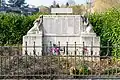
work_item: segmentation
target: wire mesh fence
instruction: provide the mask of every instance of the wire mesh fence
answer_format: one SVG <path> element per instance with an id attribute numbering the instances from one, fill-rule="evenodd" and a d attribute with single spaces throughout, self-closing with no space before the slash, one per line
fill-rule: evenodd
<path id="1" fill-rule="evenodd" d="M 15 47 L 8 47 L 6 46 L 2 47 L 1 45 L 0 50 L 1 51 L 0 58 L 0 79 L 40 79 L 94 79 L 92 78 L 97 79 L 119 79 L 120 77 L 120 63 L 119 59 L 116 59 L 119 57 L 111 56 L 107 55 L 111 53 L 110 49 L 114 47 L 110 46 L 101 46 L 99 47 L 105 50 L 101 51 L 100 52 L 99 54 L 104 51 L 106 52 L 106 55 L 102 56 L 98 55 L 92 55 L 94 51 L 92 50 L 97 47 L 95 46 L 90 46 L 93 48 L 90 48 L 91 55 L 84 55 L 86 53 L 85 50 L 86 50 L 84 44 L 83 45 L 81 48 L 83 54 L 78 56 L 77 51 L 78 44 L 75 43 L 74 46 L 69 46 L 68 47 L 69 43 L 66 43 L 65 50 L 64 49 L 62 50 L 65 55 L 61 54 L 60 48 L 62 47 L 59 44 L 58 47 L 58 51 L 55 52 L 59 54 L 54 55 L 50 48 L 50 51 L 46 54 L 48 55 L 37 55 L 35 51 L 35 46 L 32 47 L 34 48 L 33 51 L 34 55 L 32 55 L 26 51 L 26 54 L 23 55 L 22 52 L 22 47 L 19 46 Z M 69 48 L 72 48 L 70 47 L 74 48 L 74 52 L 73 53 L 69 53 Z M 25 46 L 28 48 L 29 48 L 29 46 Z M 52 47 L 54 46 L 49 46 Z"/>

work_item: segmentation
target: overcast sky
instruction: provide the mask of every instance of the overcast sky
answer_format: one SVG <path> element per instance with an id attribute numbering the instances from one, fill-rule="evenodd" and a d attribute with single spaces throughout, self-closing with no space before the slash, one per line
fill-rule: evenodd
<path id="1" fill-rule="evenodd" d="M 43 5 L 47 6 L 51 5 L 54 0 L 31 0 L 26 0 L 26 3 L 29 4 L 37 6 Z M 85 3 L 86 0 L 75 0 L 76 4 L 81 4 Z M 55 0 L 57 2 L 60 4 L 62 4 L 67 3 L 65 2 L 69 0 Z"/>

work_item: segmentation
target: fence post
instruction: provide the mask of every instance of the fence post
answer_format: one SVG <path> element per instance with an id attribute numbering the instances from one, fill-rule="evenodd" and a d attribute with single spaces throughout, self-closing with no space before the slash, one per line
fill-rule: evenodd
<path id="1" fill-rule="evenodd" d="M 26 48 L 25 53 L 25 57 L 24 55 L 25 59 L 25 65 L 24 63 L 25 67 L 25 79 L 27 79 L 27 54 L 28 56 L 27 51 L 27 42 L 25 42 L 25 50 Z"/>
<path id="2" fill-rule="evenodd" d="M 52 68 L 51 70 L 52 66 L 52 52 L 50 52 L 50 80 L 52 80 Z M 50 50 L 52 47 L 52 42 L 50 40 Z"/>
<path id="3" fill-rule="evenodd" d="M 26 50 L 24 58 L 25 56 L 25 79 L 27 79 L 27 54 L 28 56 L 27 49 L 27 41 L 26 44 Z"/>
<path id="4" fill-rule="evenodd" d="M 108 39 L 107 46 L 107 52 L 106 56 L 109 56 L 109 41 Z"/>
<path id="5" fill-rule="evenodd" d="M 84 55 L 84 41 L 83 43 L 83 57 Z"/>
<path id="6" fill-rule="evenodd" d="M 58 76 L 60 76 L 60 48 L 61 50 L 60 45 L 60 40 L 58 43 L 59 47 L 59 51 L 58 60 L 58 68 L 59 72 L 58 70 Z"/>
<path id="7" fill-rule="evenodd" d="M 36 53 L 35 46 L 35 42 L 34 41 L 33 50 L 33 54 L 35 57 Z"/>
<path id="8" fill-rule="evenodd" d="M 93 41 L 91 41 L 91 57 L 93 54 Z"/>
<path id="9" fill-rule="evenodd" d="M 115 57 L 116 58 L 117 58 L 116 60 L 115 58 L 115 63 L 118 64 L 118 47 L 119 48 L 117 44 L 117 51 Z M 116 76 L 118 73 L 118 67 L 116 65 Z M 116 49 L 116 46 L 115 47 Z"/>
<path id="10" fill-rule="evenodd" d="M 75 56 L 76 54 L 76 41 L 75 43 Z"/>
<path id="11" fill-rule="evenodd" d="M 18 75 L 18 80 L 19 80 L 19 55 L 17 55 L 17 63 Z"/>
<path id="12" fill-rule="evenodd" d="M 10 63 L 11 55 L 12 51 L 10 50 L 12 49 L 10 45 L 9 50 L 9 56 L 8 54 L 9 58 L 8 56 L 9 63 L 8 67 L 9 65 L 9 71 L 8 69 L 9 73 L 11 68 L 10 65 L 11 61 Z"/>
<path id="13" fill-rule="evenodd" d="M 67 74 L 68 72 L 68 42 L 66 42 L 66 51 L 67 57 L 66 66 Z M 67 75 L 68 77 L 68 74 Z"/>
<path id="14" fill-rule="evenodd" d="M 76 72 L 76 41 L 75 44 L 75 77 L 77 75 Z"/>
<path id="15" fill-rule="evenodd" d="M 34 65 L 33 63 L 34 67 L 34 70 L 33 68 L 34 74 L 33 74 L 35 77 L 35 67 L 36 59 L 35 61 L 36 57 L 35 59 L 36 54 L 35 45 L 35 41 L 33 47 L 34 48 L 33 52 L 34 60 Z"/>
<path id="16" fill-rule="evenodd" d="M 91 41 L 91 53 L 90 57 L 91 55 L 91 59 L 92 69 L 93 67 L 93 59 L 94 57 L 97 58 L 94 56 L 93 55 L 93 41 Z M 93 72 L 92 74 L 93 71 L 91 71 L 91 75 L 93 75 Z"/>
<path id="17" fill-rule="evenodd" d="M 27 42 L 25 42 L 25 55 L 27 55 Z"/>
<path id="18" fill-rule="evenodd" d="M 68 43 L 67 41 L 66 49 L 66 53 L 68 56 Z"/>
<path id="19" fill-rule="evenodd" d="M 1 65 L 0 63 L 1 68 L 0 66 L 1 70 L 1 75 L 0 73 L 1 77 L 3 75 L 2 72 L 2 66 L 3 68 L 2 62 L 3 58 L 2 60 L 2 56 L 0 56 L 0 61 Z"/>
<path id="20" fill-rule="evenodd" d="M 58 55 L 60 55 L 60 48 L 61 50 L 60 45 L 60 41 L 58 42 L 59 50 Z"/>
<path id="21" fill-rule="evenodd" d="M 46 46 L 46 49 L 45 54 L 48 55 L 48 46 Z"/>
<path id="22" fill-rule="evenodd" d="M 50 56 L 52 53 L 51 51 L 52 47 L 52 42 L 50 40 Z"/>
<path id="23" fill-rule="evenodd" d="M 65 55 L 65 46 L 62 48 L 64 48 L 63 52 L 64 52 Z"/>
<path id="24" fill-rule="evenodd" d="M 84 41 L 83 44 L 83 57 L 82 55 L 83 59 L 83 64 L 82 64 L 84 67 L 85 62 L 84 58 L 85 54 L 84 50 L 85 48 Z M 83 76 L 85 75 L 85 72 L 83 67 Z"/>

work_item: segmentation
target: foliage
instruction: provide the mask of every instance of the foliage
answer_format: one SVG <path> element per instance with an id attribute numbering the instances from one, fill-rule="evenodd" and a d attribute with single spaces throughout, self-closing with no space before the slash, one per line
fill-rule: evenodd
<path id="1" fill-rule="evenodd" d="M 118 48 L 120 45 L 120 26 L 119 28 L 120 24 L 120 9 L 119 9 L 114 8 L 110 9 L 107 11 L 103 13 L 95 13 L 89 16 L 89 19 L 91 23 L 94 27 L 94 30 L 97 34 L 98 35 L 101 37 L 101 42 L 102 46 L 106 46 L 108 41 L 109 41 L 111 46 L 115 46 L 112 48 L 112 55 L 117 56 L 119 55 L 120 57 L 120 49 Z"/>
<path id="2" fill-rule="evenodd" d="M 53 1 L 53 4 L 49 7 L 52 8 L 60 8 L 59 4 L 55 1 Z"/>
<path id="3" fill-rule="evenodd" d="M 73 71 L 74 75 L 75 73 L 76 72 L 77 75 L 81 75 L 79 74 L 84 75 L 82 74 L 86 75 L 91 73 L 90 72 L 87 65 L 83 64 L 80 64 L 76 66 L 76 71 L 75 71 Z"/>
<path id="4" fill-rule="evenodd" d="M 95 12 L 103 12 L 110 8 L 114 7 L 118 7 L 120 4 L 120 0 L 95 0 L 94 3 L 94 4 L 93 8 Z"/>
<path id="5" fill-rule="evenodd" d="M 103 74 L 115 75 L 117 71 L 118 74 L 120 72 L 120 68 L 111 67 L 107 69 L 106 68 Z"/>
<path id="6" fill-rule="evenodd" d="M 80 15 L 81 13 L 81 15 L 85 12 L 85 8 L 84 5 L 74 5 L 76 6 L 71 6 L 69 7 L 73 9 L 73 14 L 76 15 Z"/>
<path id="7" fill-rule="evenodd" d="M 16 7 L 21 7 L 24 3 L 25 5 L 25 0 L 9 0 L 8 2 L 12 4 Z"/>
<path id="8" fill-rule="evenodd" d="M 70 6 L 69 5 L 68 1 L 66 4 L 66 7 Z"/>
<path id="9" fill-rule="evenodd" d="M 22 42 L 22 38 L 33 25 L 33 21 L 37 18 L 39 18 L 37 17 L 41 14 L 42 16 L 42 13 L 38 13 L 31 16 L 27 16 L 11 13 L 0 13 L 0 45 L 4 45 L 19 44 L 17 43 L 21 44 Z"/>
<path id="10" fill-rule="evenodd" d="M 44 12 L 49 14 L 50 12 L 50 8 L 45 6 L 39 6 L 40 10 L 40 12 L 44 13 L 42 12 Z"/>

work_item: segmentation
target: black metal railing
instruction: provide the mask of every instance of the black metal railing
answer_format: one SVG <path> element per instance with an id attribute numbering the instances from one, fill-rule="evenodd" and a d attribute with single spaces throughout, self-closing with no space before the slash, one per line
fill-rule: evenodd
<path id="1" fill-rule="evenodd" d="M 61 50 L 57 52 L 59 53 L 55 55 L 54 56 L 52 51 L 47 50 L 48 54 L 51 54 L 49 55 L 37 55 L 36 53 L 36 49 L 35 42 L 32 47 L 33 49 L 33 54 L 28 53 L 29 46 L 28 45 L 24 47 L 26 50 L 24 56 L 22 53 L 22 48 L 24 48 L 19 46 L 15 47 L 6 47 L 0 47 L 0 79 L 41 79 L 82 79 L 111 79 L 116 79 L 120 78 L 120 62 L 118 58 L 118 57 L 113 56 L 109 56 L 108 54 L 112 54 L 110 50 L 114 46 L 108 46 L 110 45 L 105 46 L 87 46 L 87 48 L 89 47 L 91 55 L 83 55 L 86 54 L 85 49 L 86 47 L 84 43 L 83 42 L 82 46 L 78 45 L 76 42 L 72 45 L 71 45 L 67 42 L 66 41 L 66 46 L 64 46 L 65 50 L 63 49 L 62 51 L 65 52 L 66 55 L 61 54 Z M 93 55 L 94 51 L 94 48 L 102 48 L 106 49 L 106 55 L 102 56 L 98 55 Z M 77 52 L 78 52 L 77 48 L 83 49 L 82 50 L 82 55 L 78 55 Z M 57 47 L 60 50 L 62 46 L 62 45 L 59 41 Z M 52 48 L 53 48 L 52 43 L 53 42 L 50 42 L 50 46 L 46 46 Z M 71 53 L 70 54 L 69 49 L 73 49 L 73 52 Z M 102 50 L 98 53 L 101 54 Z M 45 46 L 41 47 L 44 48 L 44 47 Z M 116 48 L 118 48 L 117 46 Z"/>

